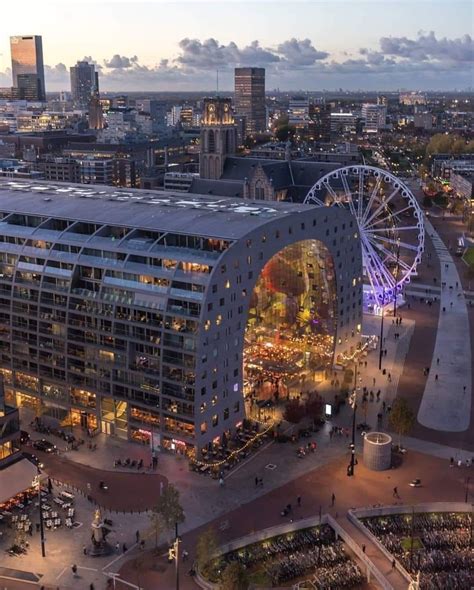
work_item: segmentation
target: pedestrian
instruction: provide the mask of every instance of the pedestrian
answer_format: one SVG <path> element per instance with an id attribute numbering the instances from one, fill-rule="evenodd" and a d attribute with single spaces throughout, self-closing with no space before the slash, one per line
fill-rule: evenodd
<path id="1" fill-rule="evenodd" d="M 464 394 L 466 392 L 466 388 L 467 388 L 465 384 L 463 387 L 463 390 Z"/>
<path id="2" fill-rule="evenodd" d="M 187 561 L 189 555 L 188 551 L 184 549 L 182 553 L 182 558 L 183 562 L 186 561 Z"/>
<path id="3" fill-rule="evenodd" d="M 71 566 L 72 574 L 73 572 L 73 577 L 77 577 L 77 571 L 78 569 L 76 564 L 74 564 Z"/>
<path id="4" fill-rule="evenodd" d="M 87 549 L 86 545 L 83 545 L 83 554 L 86 555 L 87 555 Z"/>
<path id="5" fill-rule="evenodd" d="M 394 558 L 392 561 L 392 570 L 394 570 L 396 566 L 396 562 Z"/>
<path id="6" fill-rule="evenodd" d="M 89 587 L 89 590 L 95 590 L 95 587 L 93 583 L 91 583 Z"/>
<path id="7" fill-rule="evenodd" d="M 437 365 L 439 366 L 440 359 L 438 357 L 437 360 Z"/>
<path id="8" fill-rule="evenodd" d="M 297 506 L 300 507 L 301 507 L 301 496 L 298 496 L 297 499 Z"/>
<path id="9" fill-rule="evenodd" d="M 435 374 L 435 381 L 438 381 L 438 374 Z"/>
<path id="10" fill-rule="evenodd" d="M 219 486 L 222 487 L 224 486 L 224 480 L 222 476 L 219 479 Z"/>
<path id="11" fill-rule="evenodd" d="M 365 555 L 366 550 L 366 546 L 364 543 L 362 546 L 362 550 Z"/>
<path id="12" fill-rule="evenodd" d="M 396 485 L 393 489 L 393 497 L 398 497 L 396 498 L 400 497 L 398 495 L 398 489 Z"/>
<path id="13" fill-rule="evenodd" d="M 259 478 L 257 477 L 255 477 L 255 486 L 256 488 L 259 484 Z"/>
<path id="14" fill-rule="evenodd" d="M 376 378 L 374 376 L 373 381 L 373 386 L 375 387 L 376 382 Z"/>
<path id="15" fill-rule="evenodd" d="M 138 529 L 136 532 L 136 543 L 139 543 L 140 539 L 140 533 Z"/>
<path id="16" fill-rule="evenodd" d="M 144 551 L 145 545 L 145 540 L 141 540 L 140 543 L 140 550 L 143 551 Z"/>
<path id="17" fill-rule="evenodd" d="M 450 467 L 453 467 L 454 465 L 454 459 L 452 456 L 450 459 Z"/>
<path id="18" fill-rule="evenodd" d="M 122 552 L 125 554 L 127 550 L 127 545 L 124 543 L 123 542 L 122 548 Z"/>
<path id="19" fill-rule="evenodd" d="M 334 493 L 332 493 L 331 500 L 331 506 L 334 507 L 335 501 L 336 498 Z"/>

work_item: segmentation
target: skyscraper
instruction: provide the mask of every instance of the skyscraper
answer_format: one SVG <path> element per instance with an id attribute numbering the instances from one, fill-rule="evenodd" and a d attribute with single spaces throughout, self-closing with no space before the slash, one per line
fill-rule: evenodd
<path id="1" fill-rule="evenodd" d="M 89 106 L 92 96 L 97 95 L 99 91 L 98 72 L 96 72 L 94 64 L 90 64 L 86 61 L 78 61 L 76 65 L 70 68 L 71 91 L 73 103 L 80 108 L 87 109 Z"/>
<path id="2" fill-rule="evenodd" d="M 42 36 L 34 36 L 16 36 L 10 37 L 13 85 L 14 94 L 23 99 L 32 100 L 46 101 L 42 41 Z"/>
<path id="3" fill-rule="evenodd" d="M 266 121 L 265 96 L 265 68 L 257 68 L 243 67 L 241 68 L 235 68 L 235 111 L 237 115 L 241 115 L 246 117 L 246 133 L 249 135 L 265 131 Z"/>

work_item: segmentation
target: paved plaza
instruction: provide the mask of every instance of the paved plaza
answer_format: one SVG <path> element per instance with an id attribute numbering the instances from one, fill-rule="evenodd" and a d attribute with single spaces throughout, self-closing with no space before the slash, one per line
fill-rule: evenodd
<path id="1" fill-rule="evenodd" d="M 436 340 L 427 382 L 418 414 L 418 420 L 422 425 L 432 429 L 451 432 L 461 432 L 467 430 L 470 424 L 472 387 L 471 380 L 471 366 L 472 360 L 470 331 L 465 329 L 469 324 L 467 307 L 460 278 L 451 255 L 431 223 L 426 219 L 426 230 L 430 234 L 440 261 L 441 271 L 440 312 Z"/>

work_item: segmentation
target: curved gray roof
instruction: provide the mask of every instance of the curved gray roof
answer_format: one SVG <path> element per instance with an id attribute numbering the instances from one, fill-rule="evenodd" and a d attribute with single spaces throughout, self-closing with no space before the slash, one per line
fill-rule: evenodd
<path id="1" fill-rule="evenodd" d="M 314 210 L 315 206 L 280 202 L 269 202 L 218 196 L 133 189 L 123 189 L 102 185 L 80 185 L 68 183 L 54 183 L 43 181 L 4 180 L 0 180 L 0 212 L 29 214 L 49 218 L 71 219 L 86 222 L 139 228 L 232 240 L 241 238 L 258 227 L 278 218 L 285 218 L 305 210 Z"/>

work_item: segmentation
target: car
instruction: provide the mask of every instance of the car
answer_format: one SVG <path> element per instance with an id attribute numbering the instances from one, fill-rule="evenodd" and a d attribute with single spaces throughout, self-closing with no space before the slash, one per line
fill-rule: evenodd
<path id="1" fill-rule="evenodd" d="M 33 441 L 32 446 L 36 449 L 45 452 L 50 453 L 55 452 L 56 448 L 56 445 L 45 439 L 41 439 Z"/>
<path id="2" fill-rule="evenodd" d="M 421 487 L 421 480 L 417 478 L 417 479 L 412 480 L 409 484 L 411 487 Z"/>
<path id="3" fill-rule="evenodd" d="M 31 453 L 23 451 L 25 452 L 21 453 L 23 454 L 24 458 L 28 460 L 36 466 L 42 468 L 44 467 L 43 463 L 41 462 L 37 456 Z"/>

